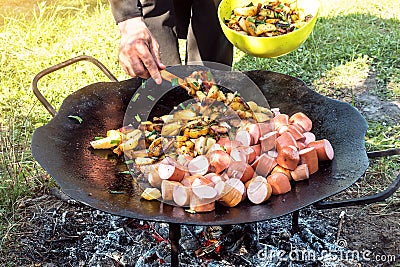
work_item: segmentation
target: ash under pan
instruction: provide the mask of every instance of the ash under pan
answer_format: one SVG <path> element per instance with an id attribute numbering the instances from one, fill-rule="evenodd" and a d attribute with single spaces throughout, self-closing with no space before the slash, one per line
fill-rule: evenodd
<path id="1" fill-rule="evenodd" d="M 116 216 L 86 207 L 77 202 L 62 203 L 53 197 L 48 196 L 46 205 L 35 207 L 32 211 L 36 216 L 34 234 L 23 237 L 24 253 L 18 257 L 17 266 L 24 266 L 37 262 L 51 266 L 96 266 L 155 267 L 170 266 L 171 260 L 168 224 L 142 221 Z M 182 237 L 179 242 L 180 247 L 179 258 L 181 267 L 209 266 L 211 267 L 236 266 L 248 267 L 253 266 L 291 266 L 295 267 L 314 266 L 357 266 L 357 262 L 362 262 L 362 254 L 350 254 L 351 250 L 339 245 L 337 241 L 337 217 L 331 218 L 307 208 L 302 211 L 298 233 L 291 234 L 291 219 L 289 215 L 263 222 L 238 226 L 238 225 L 219 227 L 208 227 L 184 225 L 181 227 Z M 218 246 L 214 246 L 214 241 L 219 241 Z M 375 266 L 372 264 L 364 266 Z"/>
<path id="2" fill-rule="evenodd" d="M 234 208 L 218 206 L 214 212 L 199 214 L 189 214 L 179 207 L 175 207 L 156 201 L 140 200 L 140 188 L 132 187 L 128 178 L 120 174 L 118 161 L 96 156 L 90 148 L 90 142 L 97 136 L 104 135 L 107 130 L 121 127 L 126 109 L 134 93 L 141 84 L 141 80 L 133 79 L 121 82 L 105 83 L 96 83 L 83 88 L 66 98 L 57 115 L 46 125 L 35 130 L 32 141 L 32 151 L 35 158 L 41 165 L 57 182 L 65 193 L 79 201 L 100 210 L 127 217 L 154 221 L 201 225 L 214 225 L 237 224 L 262 221 L 288 214 L 342 191 L 351 185 L 363 175 L 368 165 L 368 161 L 364 146 L 364 138 L 367 127 L 364 118 L 350 105 L 320 95 L 308 88 L 301 80 L 282 74 L 265 71 L 250 71 L 245 73 L 260 89 L 268 101 L 271 108 L 279 107 L 282 112 L 289 115 L 301 111 L 308 115 L 314 123 L 314 132 L 318 139 L 326 138 L 330 140 L 335 150 L 335 159 L 331 162 L 322 164 L 319 171 L 307 181 L 296 183 L 292 190 L 287 194 L 273 197 L 263 205 L 254 205 L 249 202 L 244 202 Z M 213 76 L 228 82 L 226 88 L 234 88 L 239 82 L 237 76 L 230 72 L 214 71 Z M 186 77 L 199 68 L 195 66 L 177 66 L 167 70 L 180 77 Z M 76 115 L 84 119 L 81 124 L 67 116 Z M 111 193 L 117 190 L 126 192 L 122 194 Z M 246 100 L 250 100 L 252 96 L 243 96 Z M 125 185 L 129 186 L 129 192 L 124 190 Z M 164 82 L 163 86 L 170 86 L 170 83 Z"/>

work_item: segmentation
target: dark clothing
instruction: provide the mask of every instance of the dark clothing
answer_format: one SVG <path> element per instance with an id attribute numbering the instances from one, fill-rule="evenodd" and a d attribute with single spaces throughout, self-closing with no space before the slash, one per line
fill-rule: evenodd
<path id="1" fill-rule="evenodd" d="M 140 0 L 109 0 L 111 6 L 111 10 L 113 15 L 116 22 L 117 23 L 124 21 L 131 18 L 142 16 L 141 5 L 139 1 Z"/>
<path id="2" fill-rule="evenodd" d="M 112 11 L 115 19 L 117 23 L 133 17 L 143 16 L 146 24 L 160 45 L 160 51 L 161 61 L 167 65 L 176 65 L 181 63 L 179 55 L 178 38 L 187 40 L 187 45 L 186 62 L 206 61 L 222 63 L 231 66 L 233 59 L 233 46 L 225 37 L 220 26 L 217 15 L 217 10 L 220 0 L 124 0 L 110 0 Z"/>

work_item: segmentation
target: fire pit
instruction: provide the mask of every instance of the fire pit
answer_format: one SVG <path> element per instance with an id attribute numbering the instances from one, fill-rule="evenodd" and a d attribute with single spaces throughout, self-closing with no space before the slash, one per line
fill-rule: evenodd
<path id="1" fill-rule="evenodd" d="M 48 124 L 35 130 L 32 141 L 32 152 L 34 157 L 57 182 L 65 193 L 75 199 L 92 207 L 112 214 L 149 221 L 166 222 L 170 225 L 169 235 L 172 252 L 171 262 L 173 266 L 178 266 L 178 241 L 181 236 L 180 225 L 232 225 L 264 221 L 292 213 L 293 217 L 292 227 L 294 232 L 298 230 L 298 210 L 313 204 L 318 208 L 330 208 L 381 201 L 395 192 L 400 184 L 400 174 L 389 188 L 380 194 L 359 199 L 325 203 L 321 201 L 346 189 L 362 177 L 368 165 L 368 156 L 376 157 L 384 155 L 399 154 L 399 150 L 380 152 L 366 153 L 364 146 L 364 139 L 367 126 L 363 117 L 350 105 L 324 97 L 311 90 L 299 79 L 282 74 L 266 71 L 250 71 L 244 73 L 255 82 L 267 99 L 271 107 L 278 107 L 285 113 L 290 114 L 301 111 L 309 115 L 316 126 L 316 135 L 320 138 L 328 138 L 335 149 L 335 159 L 331 162 L 321 165 L 320 170 L 311 177 L 309 181 L 298 183 L 291 192 L 274 198 L 262 205 L 255 205 L 245 202 L 234 208 L 219 207 L 213 212 L 201 214 L 190 214 L 179 208 L 155 201 L 144 201 L 140 199 L 140 188 L 136 187 L 119 171 L 123 170 L 124 162 L 113 161 L 95 154 L 89 148 L 89 144 L 95 136 L 101 135 L 108 129 L 121 128 L 124 115 L 129 102 L 137 89 L 142 83 L 141 79 L 132 79 L 120 82 L 102 65 L 91 57 L 78 57 L 43 71 L 36 76 L 33 83 L 34 92 L 54 117 Z M 66 98 L 57 114 L 51 106 L 38 91 L 37 82 L 44 75 L 80 60 L 88 60 L 99 66 L 114 82 L 93 84 L 81 89 Z M 195 66 L 179 66 L 168 69 L 178 76 L 185 77 L 198 67 Z M 215 71 L 214 76 L 223 77 L 225 81 L 231 81 L 233 85 L 238 82 L 231 72 Z M 79 116 L 82 120 L 81 124 L 69 116 Z"/>

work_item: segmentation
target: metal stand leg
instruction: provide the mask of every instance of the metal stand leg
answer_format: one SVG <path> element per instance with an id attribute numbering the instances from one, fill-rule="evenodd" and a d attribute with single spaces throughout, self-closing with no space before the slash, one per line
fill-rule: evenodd
<path id="1" fill-rule="evenodd" d="M 299 210 L 297 210 L 292 213 L 292 234 L 294 234 L 298 232 L 299 228 L 298 229 L 299 215 Z"/>
<path id="2" fill-rule="evenodd" d="M 400 187 L 400 172 L 392 183 L 385 190 L 375 194 L 357 198 L 350 199 L 346 199 L 335 201 L 320 201 L 314 204 L 315 207 L 320 210 L 325 209 L 329 209 L 343 207 L 358 205 L 370 204 L 382 201 L 393 195 Z M 400 155 L 400 147 L 395 149 L 391 149 L 380 151 L 368 152 L 367 154 L 369 158 L 376 158 L 380 157 Z"/>
<path id="3" fill-rule="evenodd" d="M 179 240 L 181 237 L 181 233 L 180 224 L 174 223 L 169 223 L 169 237 L 171 244 L 171 267 L 179 267 Z"/>

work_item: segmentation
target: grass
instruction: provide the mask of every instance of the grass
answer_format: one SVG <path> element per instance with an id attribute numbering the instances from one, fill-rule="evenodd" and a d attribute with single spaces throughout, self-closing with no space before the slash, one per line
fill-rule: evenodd
<path id="1" fill-rule="evenodd" d="M 73 57 L 84 54 L 95 57 L 108 67 L 120 81 L 129 78 L 120 68 L 117 58 L 119 35 L 117 28 L 113 21 L 107 0 L 86 0 L 38 2 L 34 4 L 30 1 L 5 0 L 0 5 L 0 91 L 0 136 L 1 140 L 0 169 L 0 237 L 7 238 L 7 234 L 19 220 L 18 205 L 25 199 L 44 192 L 53 182 L 33 159 L 30 153 L 30 139 L 34 129 L 48 122 L 52 118 L 33 96 L 31 89 L 31 83 L 34 76 L 42 70 Z M 400 8 L 396 0 L 378 1 L 346 0 L 327 0 L 322 2 L 322 9 L 313 34 L 300 48 L 292 53 L 276 59 L 263 59 L 250 57 L 239 51 L 235 52 L 234 68 L 240 70 L 263 69 L 275 71 L 299 77 L 322 94 L 339 97 L 342 91 L 356 89 L 370 78 L 372 82 L 372 92 L 383 100 L 391 101 L 400 99 L 400 31 L 399 25 Z M 39 88 L 57 110 L 65 97 L 77 89 L 89 84 L 108 80 L 97 68 L 88 63 L 79 63 L 48 75 L 38 83 Z M 366 137 L 367 150 L 371 150 L 400 147 L 399 125 L 386 125 L 379 118 L 368 121 L 370 128 Z M 382 176 L 384 183 L 388 183 L 395 171 L 400 169 L 399 157 L 393 159 L 376 161 L 368 174 Z M 381 188 L 380 184 L 367 180 L 362 194 L 367 194 Z M 398 206 L 400 201 L 398 196 L 392 199 L 389 208 Z M 356 105 L 353 98 L 348 101 Z"/>
<path id="2" fill-rule="evenodd" d="M 20 14 L 14 14 L 3 17 L 3 24 L 0 29 L 0 125 L 1 129 L 0 180 L 0 237 L 7 238 L 6 234 L 18 220 L 17 206 L 25 199 L 41 193 L 52 183 L 41 168 L 33 159 L 30 152 L 30 141 L 34 129 L 46 123 L 51 119 L 50 115 L 36 99 L 31 90 L 31 83 L 34 76 L 42 70 L 63 61 L 81 54 L 89 54 L 100 60 L 108 67 L 121 79 L 127 79 L 119 68 L 117 59 L 118 33 L 109 11 L 107 2 L 69 1 L 74 3 L 67 4 L 66 0 L 65 6 L 55 5 L 49 5 L 44 2 L 39 3 L 34 9 L 31 2 L 31 10 L 26 10 Z M 52 104 L 58 109 L 63 99 L 77 89 L 94 82 L 108 80 L 94 65 L 87 63 L 79 63 L 49 75 L 38 82 L 39 88 Z M 94 28 L 102 30 L 96 32 Z"/>
<path id="3" fill-rule="evenodd" d="M 1 168 L 0 172 L 1 178 L 0 188 L 1 196 L 0 217 L 2 218 L 0 230 L 2 231 L 0 237 L 7 238 L 8 232 L 12 230 L 18 220 L 18 206 L 22 203 L 21 200 L 26 196 L 31 196 L 34 194 L 42 194 L 53 181 L 44 173 L 31 156 L 30 147 L 31 132 L 32 126 L 28 120 L 17 124 L 13 123 L 15 118 L 9 118 L 8 122 L 9 130 L 0 132 L 1 153 L 0 156 L 0 162 Z"/>

